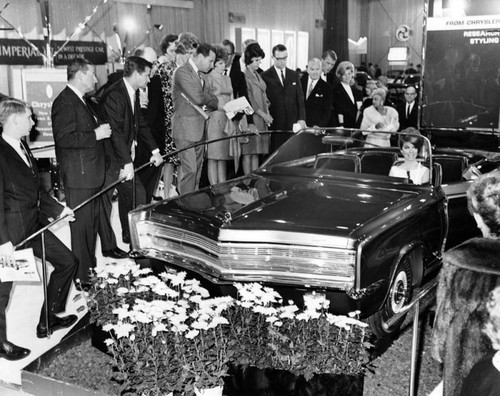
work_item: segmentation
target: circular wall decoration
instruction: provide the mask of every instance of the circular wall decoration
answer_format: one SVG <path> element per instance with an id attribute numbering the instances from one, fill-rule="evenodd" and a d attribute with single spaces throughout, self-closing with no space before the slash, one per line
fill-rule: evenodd
<path id="1" fill-rule="evenodd" d="M 407 25 L 400 25 L 396 30 L 396 39 L 401 42 L 404 42 L 409 40 L 411 31 L 410 27 Z"/>

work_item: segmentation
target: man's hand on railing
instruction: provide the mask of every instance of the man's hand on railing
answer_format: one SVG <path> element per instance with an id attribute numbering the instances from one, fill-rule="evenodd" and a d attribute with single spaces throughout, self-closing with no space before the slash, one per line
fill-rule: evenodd
<path id="1" fill-rule="evenodd" d="M 157 167 L 161 165 L 163 162 L 163 158 L 160 152 L 156 152 L 151 156 L 150 161 L 151 162 Z"/>
<path id="2" fill-rule="evenodd" d="M 125 178 L 126 181 L 132 180 L 134 176 L 134 170 L 133 163 L 127 163 L 121 170 L 120 168 L 119 177 L 120 179 Z"/>
<path id="3" fill-rule="evenodd" d="M 61 218 L 65 218 L 70 222 L 76 221 L 75 220 L 74 213 L 72 209 L 66 206 L 65 206 L 62 211 L 60 215 Z"/>

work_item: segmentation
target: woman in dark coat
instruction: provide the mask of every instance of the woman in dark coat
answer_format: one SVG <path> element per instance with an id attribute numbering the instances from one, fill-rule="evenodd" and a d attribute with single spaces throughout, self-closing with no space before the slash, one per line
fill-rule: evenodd
<path id="1" fill-rule="evenodd" d="M 486 303 L 489 294 L 500 282 L 500 173 L 494 172 L 485 175 L 474 181 L 467 193 L 469 208 L 483 234 L 483 238 L 473 238 L 445 253 L 443 257 L 443 267 L 440 274 L 437 295 L 437 309 L 433 335 L 433 344 L 432 353 L 434 358 L 443 363 L 444 396 L 459 396 L 465 379 L 474 365 L 492 350 L 491 342 L 482 331 L 486 323 L 487 317 Z"/>

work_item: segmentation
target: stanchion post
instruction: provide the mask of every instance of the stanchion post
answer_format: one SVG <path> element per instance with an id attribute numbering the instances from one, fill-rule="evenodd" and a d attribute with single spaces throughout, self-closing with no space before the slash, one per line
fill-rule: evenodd
<path id="1" fill-rule="evenodd" d="M 420 299 L 415 302 L 414 308 L 413 327 L 412 340 L 411 361 L 410 372 L 410 377 L 409 396 L 414 396 L 415 394 L 416 382 L 417 358 L 419 339 L 419 313 Z"/>
<path id="2" fill-rule="evenodd" d="M 49 315 L 47 294 L 47 274 L 46 257 L 45 240 L 45 236 L 44 232 L 41 233 L 42 255 L 42 283 L 44 295 L 45 321 L 47 332 L 47 337 L 49 340 L 51 334 L 49 324 Z"/>

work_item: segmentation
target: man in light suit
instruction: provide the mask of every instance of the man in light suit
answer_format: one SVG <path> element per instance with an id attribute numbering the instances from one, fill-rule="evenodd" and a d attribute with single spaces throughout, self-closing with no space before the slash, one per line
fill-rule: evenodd
<path id="1" fill-rule="evenodd" d="M 52 218 L 68 216 L 73 219 L 73 210 L 62 205 L 52 197 L 42 188 L 36 163 L 26 143 L 20 139 L 28 135 L 34 123 L 28 103 L 15 99 L 5 99 L 0 104 L 0 119 L 3 129 L 0 146 L 0 258 L 5 262 L 11 259 L 15 250 L 14 246 L 38 230 Z M 47 288 L 48 324 L 45 318 L 46 314 L 45 305 L 42 305 L 39 323 L 36 332 L 38 338 L 47 337 L 48 332 L 70 327 L 78 320 L 76 315 L 59 316 L 55 315 L 65 311 L 66 300 L 73 278 L 78 266 L 78 260 L 66 246 L 51 232 L 47 230 L 45 234 L 46 259 L 54 266 Z M 7 340 L 6 323 L 6 313 L 13 282 L 0 282 L 0 358 L 11 360 L 19 360 L 29 355 L 29 350 L 13 344 Z M 41 257 L 42 253 L 41 235 L 39 235 L 24 244 L 21 248 L 32 248 L 35 257 Z"/>
<path id="2" fill-rule="evenodd" d="M 215 48 L 208 44 L 202 43 L 196 49 L 188 61 L 174 72 L 173 94 L 174 114 L 172 122 L 172 132 L 177 149 L 182 149 L 205 140 L 205 119 L 194 106 L 202 107 L 206 106 L 207 110 L 216 110 L 218 105 L 218 99 L 209 90 L 208 84 L 204 80 L 204 74 L 210 71 L 214 64 L 215 58 Z M 179 152 L 180 163 L 177 188 L 180 194 L 188 193 L 199 189 L 204 152 L 204 146 L 200 146 Z"/>
<path id="3" fill-rule="evenodd" d="M 92 91 L 97 81 L 94 72 L 94 67 L 86 60 L 82 58 L 75 58 L 67 67 L 68 84 L 54 101 L 52 108 L 52 123 L 56 153 L 63 181 L 66 200 L 68 205 L 73 208 L 80 204 L 98 192 L 104 184 L 105 170 L 105 161 L 104 140 L 110 137 L 111 131 L 109 124 L 99 124 L 97 116 L 92 109 L 86 102 L 84 95 Z M 72 250 L 79 260 L 79 267 L 76 276 L 82 283 L 89 283 L 89 268 L 95 268 L 96 264 L 95 252 L 100 212 L 100 197 L 90 202 L 75 213 L 76 221 L 70 224 Z"/>
<path id="4" fill-rule="evenodd" d="M 417 96 L 417 92 L 415 86 L 408 86 L 405 90 L 404 97 L 405 101 L 397 106 L 397 111 L 398 111 L 400 127 L 399 128 L 399 132 L 409 127 L 413 127 L 417 128 L 418 118 L 418 104 L 416 100 Z"/>
<path id="5" fill-rule="evenodd" d="M 288 56 L 287 49 L 283 44 L 278 44 L 272 48 L 272 56 L 274 65 L 265 71 L 261 75 L 267 86 L 266 92 L 270 103 L 270 113 L 273 118 L 273 122 L 269 129 L 274 130 L 281 130 L 292 131 L 293 124 L 298 123 L 301 128 L 305 128 L 306 124 L 305 119 L 305 111 L 304 96 L 301 83 L 298 74 L 294 71 L 286 67 L 287 58 Z M 271 153 L 276 150 L 292 135 L 283 133 L 271 134 Z"/>
<path id="6" fill-rule="evenodd" d="M 307 68 L 307 72 L 302 76 L 301 81 L 303 89 L 305 101 L 306 121 L 307 126 L 324 127 L 329 126 L 332 104 L 332 88 L 327 82 L 320 78 L 321 72 L 321 60 L 317 58 L 313 58 L 308 63 Z"/>
<path id="7" fill-rule="evenodd" d="M 105 184 L 109 184 L 120 178 L 125 178 L 125 181 L 117 185 L 119 205 L 119 215 L 122 228 L 122 238 L 124 243 L 130 243 L 130 239 L 128 219 L 128 212 L 138 205 L 146 204 L 146 193 L 143 185 L 139 177 L 135 177 L 135 191 L 133 181 L 134 175 L 134 162 L 136 146 L 139 142 L 147 147 L 151 155 L 150 160 L 155 166 L 159 166 L 164 162 L 155 141 L 141 113 L 138 88 L 145 89 L 150 79 L 151 63 L 141 57 L 131 56 L 125 61 L 123 78 L 114 83 L 103 95 L 102 101 L 104 113 L 112 129 L 112 133 L 109 148 L 110 166 L 107 172 Z M 107 196 L 111 201 L 111 191 Z M 136 200 L 132 200 L 135 192 Z"/>

